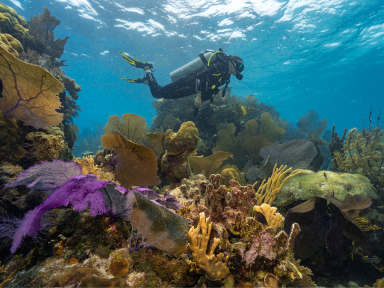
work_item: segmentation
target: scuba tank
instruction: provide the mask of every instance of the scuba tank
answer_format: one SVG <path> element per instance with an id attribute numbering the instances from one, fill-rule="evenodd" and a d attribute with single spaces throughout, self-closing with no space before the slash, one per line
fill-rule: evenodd
<path id="1" fill-rule="evenodd" d="M 213 62 L 216 60 L 217 56 L 218 55 L 214 52 L 216 51 L 208 51 L 200 54 L 199 57 L 183 66 L 170 73 L 171 80 L 174 82 L 175 81 L 182 77 L 189 75 L 194 72 L 204 67 L 208 61 Z"/>

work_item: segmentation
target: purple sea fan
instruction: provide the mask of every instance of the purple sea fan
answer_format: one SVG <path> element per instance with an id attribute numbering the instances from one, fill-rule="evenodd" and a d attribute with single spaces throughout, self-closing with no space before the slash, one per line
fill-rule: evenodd
<path id="1" fill-rule="evenodd" d="M 62 206 L 66 206 L 71 205 L 75 211 L 84 211 L 88 206 L 90 209 L 91 216 L 101 215 L 107 212 L 103 193 L 98 190 L 112 184 L 109 182 L 101 181 L 96 179 L 96 176 L 88 174 L 90 175 L 78 176 L 74 176 L 57 189 L 40 205 L 26 214 L 23 221 L 16 231 L 13 240 L 11 249 L 11 253 L 14 253 L 20 245 L 24 236 L 28 235 L 32 237 L 41 229 L 41 218 L 48 210 Z"/>
<path id="2" fill-rule="evenodd" d="M 5 187 L 13 187 L 21 185 L 25 185 L 30 189 L 47 191 L 56 189 L 66 182 L 71 178 L 75 176 L 81 176 L 82 174 L 81 166 L 73 161 L 67 162 L 60 160 L 54 160 L 51 162 L 47 161 L 43 161 L 39 164 L 33 166 L 19 174 L 16 180 L 12 182 L 6 184 Z"/>

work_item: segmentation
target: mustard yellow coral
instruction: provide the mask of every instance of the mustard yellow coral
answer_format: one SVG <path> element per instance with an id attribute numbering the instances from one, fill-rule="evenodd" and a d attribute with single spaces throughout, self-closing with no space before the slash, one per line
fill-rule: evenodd
<path id="1" fill-rule="evenodd" d="M 80 158 L 76 158 L 74 161 L 80 165 L 82 168 L 83 175 L 90 174 L 98 175 L 99 171 L 99 169 L 96 164 L 95 166 L 94 160 L 92 156 L 86 156 L 81 159 Z"/>
<path id="2" fill-rule="evenodd" d="M 50 161 L 58 158 L 60 153 L 65 145 L 64 141 L 62 137 L 50 134 L 46 134 L 42 132 L 32 132 L 27 135 L 27 139 L 33 141 L 34 149 L 33 155 L 39 160 L 46 160 Z"/>
<path id="3" fill-rule="evenodd" d="M 199 272 L 204 272 L 207 278 L 213 281 L 217 281 L 222 279 L 228 276 L 229 272 L 228 264 L 229 256 L 224 257 L 224 253 L 221 253 L 216 256 L 213 252 L 221 240 L 217 238 L 214 238 L 212 245 L 211 251 L 207 253 L 207 249 L 212 227 L 212 222 L 211 224 L 208 217 L 206 220 L 204 212 L 200 213 L 200 217 L 198 225 L 196 228 L 193 227 L 189 230 L 188 235 L 189 242 L 188 247 L 191 249 L 193 257 L 200 270 Z"/>
<path id="4" fill-rule="evenodd" d="M 277 169 L 277 164 L 275 164 L 272 175 L 268 179 L 267 181 L 264 179 L 256 193 L 255 197 L 257 198 L 257 204 L 259 207 L 262 203 L 266 203 L 272 205 L 277 195 L 281 190 L 288 179 L 296 175 L 302 171 L 300 170 L 295 170 L 288 176 L 283 180 L 284 176 L 289 172 L 290 172 L 292 168 L 286 170 L 287 166 L 282 166 Z M 254 188 L 257 182 L 253 184 Z"/>

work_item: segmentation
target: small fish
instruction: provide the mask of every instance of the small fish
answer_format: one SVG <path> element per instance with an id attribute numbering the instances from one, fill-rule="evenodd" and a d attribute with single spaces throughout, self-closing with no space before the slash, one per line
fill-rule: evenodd
<path id="1" fill-rule="evenodd" d="M 370 258 L 368 257 L 363 257 L 361 258 L 363 262 L 370 263 L 378 263 L 380 260 L 380 258 L 376 256 L 374 256 Z"/>
<path id="2" fill-rule="evenodd" d="M 328 181 L 327 178 L 327 176 L 325 172 L 324 171 L 324 176 L 326 180 L 327 181 Z"/>

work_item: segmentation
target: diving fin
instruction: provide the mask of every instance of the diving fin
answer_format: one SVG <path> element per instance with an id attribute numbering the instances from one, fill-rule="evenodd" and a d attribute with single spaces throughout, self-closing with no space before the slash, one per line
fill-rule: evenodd
<path id="1" fill-rule="evenodd" d="M 143 62 L 136 60 L 121 52 L 120 54 L 123 56 L 124 60 L 126 60 L 129 64 L 138 68 L 139 68 L 143 69 L 147 67 L 151 69 L 153 68 L 153 65 L 149 63 L 145 62 Z"/>
<path id="2" fill-rule="evenodd" d="M 144 82 L 146 79 L 145 75 L 144 77 L 133 79 L 129 79 L 121 77 L 119 78 L 121 79 L 131 83 L 142 83 L 146 84 Z"/>

